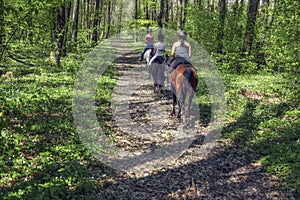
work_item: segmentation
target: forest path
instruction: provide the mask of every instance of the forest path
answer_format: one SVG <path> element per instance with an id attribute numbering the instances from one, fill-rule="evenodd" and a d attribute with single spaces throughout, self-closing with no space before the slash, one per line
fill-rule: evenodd
<path id="1" fill-rule="evenodd" d="M 199 123 L 195 125 L 198 136 L 187 149 L 173 160 L 162 160 L 162 164 L 156 170 L 152 168 L 147 171 L 147 166 L 143 166 L 127 173 L 119 172 L 112 174 L 110 179 L 111 183 L 105 185 L 98 194 L 98 198 L 110 200 L 121 199 L 206 199 L 292 199 L 279 189 L 281 185 L 276 178 L 264 172 L 261 165 L 254 161 L 259 158 L 253 151 L 243 146 L 238 146 L 227 140 L 220 139 L 218 145 L 204 158 L 199 156 L 206 127 Z M 172 137 L 180 127 L 178 120 L 168 115 L 171 110 L 171 103 L 170 94 L 165 91 L 159 99 L 153 92 L 152 83 L 148 76 L 144 63 L 138 62 L 139 54 L 131 50 L 125 40 L 115 39 L 112 44 L 123 56 L 116 60 L 115 66 L 119 74 L 119 78 L 113 94 L 112 107 L 113 119 L 109 124 L 115 131 L 114 136 L 118 147 L 134 153 L 138 156 L 148 153 L 172 142 Z M 104 169 L 98 169 L 94 166 L 91 173 L 99 173 Z"/>

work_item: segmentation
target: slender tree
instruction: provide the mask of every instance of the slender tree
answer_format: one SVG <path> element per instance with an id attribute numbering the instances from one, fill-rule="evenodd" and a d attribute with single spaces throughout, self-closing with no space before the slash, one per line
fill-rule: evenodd
<path id="1" fill-rule="evenodd" d="M 144 0 L 144 5 L 145 15 L 145 19 L 148 20 L 150 19 L 149 12 L 149 0 Z"/>
<path id="2" fill-rule="evenodd" d="M 186 21 L 187 13 L 188 0 L 184 0 L 183 13 L 182 22 L 182 26 L 184 26 Z"/>
<path id="3" fill-rule="evenodd" d="M 120 35 L 122 26 L 122 20 L 123 12 L 124 2 L 122 1 L 121 0 L 120 4 L 118 16 L 118 20 L 117 31 L 117 35 Z"/>
<path id="4" fill-rule="evenodd" d="M 72 28 L 71 41 L 75 42 L 76 40 L 77 42 L 78 28 L 79 16 L 80 0 L 76 0 L 73 5 L 72 22 Z"/>
<path id="5" fill-rule="evenodd" d="M 161 28 L 163 28 L 162 19 L 163 19 L 164 9 L 164 0 L 160 0 L 160 13 L 158 19 L 158 26 Z"/>
<path id="6" fill-rule="evenodd" d="M 250 55 L 255 34 L 255 26 L 257 13 L 259 2 L 259 0 L 250 0 L 249 3 L 248 11 L 248 15 L 246 29 L 244 40 L 244 44 L 242 50 L 244 53 L 248 53 L 248 55 Z"/>
<path id="7" fill-rule="evenodd" d="M 108 1 L 107 12 L 107 30 L 105 38 L 108 38 L 110 33 L 111 28 L 112 14 L 112 2 L 110 1 Z"/>
<path id="8" fill-rule="evenodd" d="M 165 22 L 167 26 L 168 24 L 169 20 L 169 16 L 170 10 L 171 12 L 169 0 L 166 0 L 165 13 L 164 12 Z"/>
<path id="9" fill-rule="evenodd" d="M 28 0 L 29 11 L 28 15 L 29 15 L 27 23 L 28 25 L 28 32 L 27 36 L 29 40 L 30 44 L 33 44 L 33 38 L 34 34 L 33 29 L 33 18 L 32 14 L 33 16 L 32 4 L 32 0 Z"/>
<path id="10" fill-rule="evenodd" d="M 183 28 L 182 13 L 182 0 L 178 0 L 177 3 L 177 27 L 178 29 L 182 29 Z"/>
<path id="11" fill-rule="evenodd" d="M 69 19 L 70 19 L 71 3 L 72 2 L 68 2 L 66 5 L 66 6 L 63 7 L 64 11 L 61 11 L 65 13 L 64 14 L 63 31 L 61 49 L 61 54 L 62 56 L 66 56 L 67 54 L 66 44 L 67 44 L 68 28 L 69 28 L 68 23 Z"/>
<path id="12" fill-rule="evenodd" d="M 84 22 L 84 26 L 85 30 L 89 30 L 89 14 L 90 16 L 89 1 L 91 0 L 85 0 L 85 9 Z M 89 34 L 88 34 L 85 39 L 87 42 L 89 39 Z"/>
<path id="13" fill-rule="evenodd" d="M 222 53 L 223 51 L 223 45 L 224 29 L 225 25 L 226 9 L 226 0 L 219 0 L 219 8 L 220 6 L 219 19 L 220 23 L 219 24 L 219 28 L 217 36 L 218 47 L 217 50 L 218 53 Z"/>
<path id="14" fill-rule="evenodd" d="M 50 57 L 51 61 L 54 65 L 60 66 L 60 62 L 61 56 L 63 56 L 65 50 L 66 32 L 66 24 L 67 26 L 66 19 L 66 9 L 65 2 L 63 3 L 57 8 L 58 7 L 52 9 L 52 17 L 53 15 L 52 22 L 52 49 Z"/>
<path id="15" fill-rule="evenodd" d="M 95 0 L 94 5 L 94 17 L 92 25 L 93 29 L 92 38 L 93 42 L 97 43 L 99 36 L 99 31 L 100 15 L 100 11 L 101 1 L 99 0 Z"/>
<path id="16" fill-rule="evenodd" d="M 0 45 L 1 49 L 0 50 L 2 56 L 2 50 L 3 50 L 2 46 L 4 39 L 4 0 L 0 0 Z"/>

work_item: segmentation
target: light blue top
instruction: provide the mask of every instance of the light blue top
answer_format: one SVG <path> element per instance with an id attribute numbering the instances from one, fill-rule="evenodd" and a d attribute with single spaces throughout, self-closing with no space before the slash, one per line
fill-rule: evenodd
<path id="1" fill-rule="evenodd" d="M 155 47 L 156 51 L 155 57 L 156 55 L 156 57 L 159 56 L 164 56 L 164 51 L 166 47 L 167 46 L 163 43 L 161 42 L 157 42 L 159 43 L 156 43 L 154 47 Z"/>

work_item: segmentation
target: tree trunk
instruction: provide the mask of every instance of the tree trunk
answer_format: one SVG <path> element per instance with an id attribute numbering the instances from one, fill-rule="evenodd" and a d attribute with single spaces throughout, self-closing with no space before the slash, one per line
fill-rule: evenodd
<path id="1" fill-rule="evenodd" d="M 106 38 L 105 36 L 106 40 L 109 36 L 111 27 L 111 17 L 112 13 L 111 6 L 111 1 L 108 1 L 107 14 L 107 22 L 108 28 L 107 26 Z"/>
<path id="2" fill-rule="evenodd" d="M 28 34 L 27 36 L 29 40 L 30 44 L 33 44 L 33 34 L 34 36 L 33 29 L 33 23 L 32 18 L 33 10 L 31 10 L 32 6 L 31 3 L 32 5 L 32 0 L 28 0 L 28 5 L 30 5 L 30 11 L 29 13 L 30 17 L 28 19 Z"/>
<path id="3" fill-rule="evenodd" d="M 271 27 L 273 23 L 273 21 L 274 17 L 273 19 L 274 9 L 275 11 L 276 0 L 272 0 L 274 1 L 270 4 L 270 7 L 271 13 L 269 17 L 268 24 L 267 22 L 269 29 Z"/>
<path id="4" fill-rule="evenodd" d="M 124 4 L 123 6 L 123 2 L 122 1 L 120 7 L 119 11 L 118 22 L 117 35 L 120 36 L 122 25 L 121 26 L 122 22 L 123 8 Z"/>
<path id="5" fill-rule="evenodd" d="M 62 57 L 67 55 L 66 43 L 67 44 L 68 28 L 68 19 L 70 18 L 71 2 L 69 2 L 67 6 L 68 7 L 64 7 L 64 11 L 61 12 L 64 12 L 64 22 L 63 26 L 64 26 L 63 34 L 62 38 L 63 37 L 61 52 Z"/>
<path id="6" fill-rule="evenodd" d="M 160 0 L 160 13 L 158 19 L 158 25 L 162 30 L 163 26 L 162 22 L 164 11 L 164 0 Z"/>
<path id="7" fill-rule="evenodd" d="M 51 52 L 50 57 L 51 62 L 53 65 L 60 66 L 60 60 L 64 50 L 63 51 L 64 45 L 64 40 L 66 33 L 65 31 L 66 27 L 66 10 L 65 5 L 62 5 L 58 8 L 54 8 L 52 12 L 52 48 Z"/>
<path id="8" fill-rule="evenodd" d="M 151 9 L 152 11 L 152 18 L 151 16 L 152 21 L 156 21 L 157 17 L 156 4 L 155 0 L 151 0 L 153 1 L 153 5 Z"/>
<path id="9" fill-rule="evenodd" d="M 59 40 L 59 24 L 58 20 L 59 12 L 57 8 L 53 8 L 51 14 L 52 12 L 52 24 L 51 33 L 52 43 L 50 57 L 50 61 L 52 65 L 59 66 L 60 64 L 60 57 Z"/>
<path id="10" fill-rule="evenodd" d="M 243 52 L 248 54 L 249 55 L 251 54 L 252 44 L 254 39 L 255 33 L 255 27 L 257 12 L 258 8 L 259 0 L 250 0 L 248 10 L 248 15 L 246 29 L 244 41 L 244 45 L 242 50 Z"/>
<path id="11" fill-rule="evenodd" d="M 148 0 L 145 0 L 145 16 L 146 20 L 149 20 L 150 19 L 149 12 L 149 4 Z"/>
<path id="12" fill-rule="evenodd" d="M 234 17 L 236 17 L 238 10 L 239 4 L 239 0 L 235 0 L 233 7 L 233 13 Z"/>
<path id="13" fill-rule="evenodd" d="M 102 19 L 100 25 L 101 23 L 101 33 L 100 38 L 103 39 L 105 35 L 106 20 L 107 16 L 106 17 L 107 11 L 106 12 L 107 6 L 105 2 L 102 2 L 101 15 L 102 15 L 101 17 Z"/>
<path id="14" fill-rule="evenodd" d="M 136 21 L 138 18 L 138 0 L 135 0 L 135 5 L 134 18 Z"/>
<path id="15" fill-rule="evenodd" d="M 220 22 L 219 27 L 217 38 L 218 46 L 217 51 L 218 53 L 222 53 L 223 51 L 223 45 L 224 29 L 226 13 L 226 0 L 219 0 L 219 5 L 220 9 L 219 18 Z"/>
<path id="16" fill-rule="evenodd" d="M 4 26 L 4 0 L 0 0 L 0 51 L 2 56 L 3 47 L 4 35 L 4 29 L 5 31 Z"/>
<path id="17" fill-rule="evenodd" d="M 84 22 L 84 26 L 85 30 L 88 30 L 89 28 L 89 0 L 85 0 L 85 9 Z M 85 39 L 86 43 L 89 39 L 89 34 L 88 34 Z"/>
<path id="18" fill-rule="evenodd" d="M 170 2 L 170 21 L 173 22 L 174 22 L 174 5 L 172 0 Z"/>
<path id="19" fill-rule="evenodd" d="M 71 40 L 72 42 L 76 42 L 77 40 L 78 30 L 79 14 L 80 0 L 78 0 L 74 2 L 73 12 L 72 19 L 72 29 Z"/>
<path id="20" fill-rule="evenodd" d="M 215 0 L 212 0 L 210 7 L 210 13 L 213 14 L 214 13 L 215 5 Z"/>
<path id="21" fill-rule="evenodd" d="M 166 0 L 165 12 L 164 17 L 165 15 L 165 19 L 166 27 L 169 21 L 169 19 L 170 7 L 169 0 Z"/>
<path id="22" fill-rule="evenodd" d="M 94 7 L 94 17 L 92 27 L 93 27 L 93 31 L 92 38 L 93 42 L 97 43 L 98 42 L 99 34 L 99 30 L 100 14 L 100 4 L 101 4 L 100 0 L 95 0 Z"/>
<path id="23" fill-rule="evenodd" d="M 178 3 L 177 6 L 177 27 L 179 30 L 183 28 L 182 25 L 183 25 L 182 22 L 182 0 L 178 0 L 177 3 Z"/>
<path id="24" fill-rule="evenodd" d="M 183 15 L 182 26 L 184 26 L 186 21 L 187 11 L 188 0 L 185 0 L 184 3 L 183 11 Z"/>

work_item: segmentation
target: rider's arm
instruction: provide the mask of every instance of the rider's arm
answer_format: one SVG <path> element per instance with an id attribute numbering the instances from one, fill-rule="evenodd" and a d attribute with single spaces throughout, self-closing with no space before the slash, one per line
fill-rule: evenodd
<path id="1" fill-rule="evenodd" d="M 156 53 L 156 47 L 154 47 L 153 52 L 154 56 Z"/>
<path id="2" fill-rule="evenodd" d="M 174 59 L 175 58 L 176 44 L 177 43 L 174 43 L 171 50 L 171 55 L 173 58 Z"/>
<path id="3" fill-rule="evenodd" d="M 189 42 L 188 45 L 188 54 L 190 58 L 192 54 L 191 46 Z"/>

